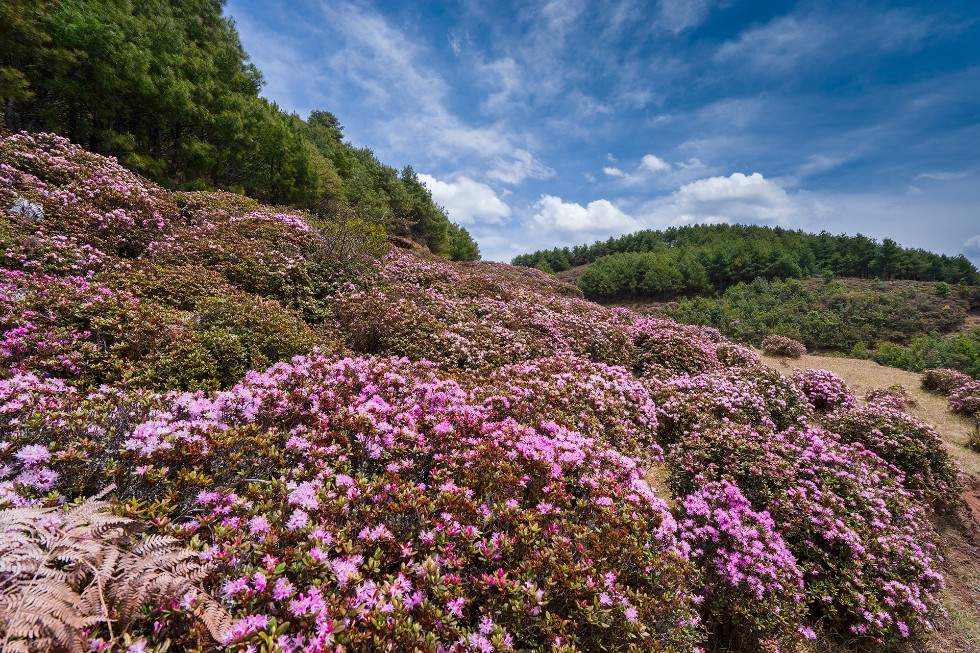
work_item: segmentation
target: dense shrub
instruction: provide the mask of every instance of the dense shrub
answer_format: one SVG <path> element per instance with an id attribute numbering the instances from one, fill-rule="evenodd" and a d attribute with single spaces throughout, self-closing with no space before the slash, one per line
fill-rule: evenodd
<path id="1" fill-rule="evenodd" d="M 358 285 L 350 284 L 332 300 L 340 326 L 348 344 L 355 352 L 396 355 L 435 361 L 446 367 L 482 368 L 568 353 L 615 366 L 629 362 L 632 339 L 627 315 L 578 299 L 550 292 L 559 286 L 551 282 L 539 290 L 526 284 L 491 274 L 495 265 L 477 263 L 462 267 L 434 260 L 426 260 L 395 249 L 384 260 L 377 276 Z M 545 278 L 545 273 L 530 271 Z"/>
<path id="2" fill-rule="evenodd" d="M 816 411 L 827 412 L 840 408 L 848 408 L 856 405 L 856 398 L 844 381 L 837 375 L 826 370 L 810 369 L 802 369 L 796 368 L 791 377 Z"/>
<path id="3" fill-rule="evenodd" d="M 802 344 L 790 338 L 774 334 L 772 334 L 763 339 L 760 346 L 763 351 L 771 355 L 783 356 L 791 358 L 799 358 L 806 354 L 806 347 Z"/>
<path id="4" fill-rule="evenodd" d="M 974 327 L 945 334 L 939 333 L 931 333 L 917 336 L 905 345 L 890 343 L 880 343 L 864 354 L 880 364 L 887 365 L 918 372 L 932 368 L 952 368 L 975 378 L 980 378 L 980 328 Z"/>
<path id="5" fill-rule="evenodd" d="M 381 638 L 396 647 L 435 650 L 462 641 L 476 649 L 489 644 L 502 648 L 564 650 L 599 647 L 615 650 L 689 651 L 695 640 L 694 580 L 666 505 L 649 490 L 634 462 L 605 445 L 553 423 L 537 429 L 494 418 L 453 382 L 439 379 L 429 367 L 395 359 L 332 360 L 311 357 L 252 374 L 232 390 L 209 397 L 199 393 L 175 395 L 129 432 L 118 468 L 134 509 L 159 518 L 199 512 L 176 523 L 177 533 L 194 534 L 218 567 L 222 592 L 236 619 L 228 643 L 260 643 L 262 636 L 290 637 L 279 642 L 286 650 L 324 650 L 337 645 L 360 649 Z M 75 481 L 58 468 L 73 455 L 62 443 L 52 450 L 25 437 L 0 450 L 10 460 L 41 460 L 52 471 L 44 489 L 56 491 Z M 148 642 L 179 635 L 164 612 Z M 8 493 L 24 486 L 24 470 L 16 481 L 5 481 Z M 168 470 L 180 470 L 170 484 L 160 484 Z M 34 389 L 57 398 L 62 387 Z M 18 399 L 21 411 L 36 414 L 36 407 Z"/>
<path id="6" fill-rule="evenodd" d="M 813 638 L 813 630 L 800 626 L 806 615 L 802 592 L 803 579 L 795 558 L 786 545 L 768 513 L 755 511 L 736 485 L 725 479 L 709 483 L 682 499 L 681 522 L 681 538 L 692 547 L 692 556 L 702 571 L 704 586 L 704 602 L 702 609 L 711 649 L 773 652 L 798 650 L 804 635 Z"/>
<path id="7" fill-rule="evenodd" d="M 812 621 L 825 620 L 827 625 L 853 636 L 887 642 L 907 637 L 914 628 L 930 629 L 930 620 L 938 608 L 943 581 L 936 568 L 939 559 L 926 513 L 900 484 L 890 466 L 873 453 L 856 444 L 844 443 L 832 432 L 804 427 L 776 433 L 760 432 L 747 425 L 694 433 L 673 447 L 669 457 L 672 489 L 683 497 L 714 481 L 725 479 L 736 485 L 757 511 L 767 511 L 796 560 L 804 579 L 804 592 Z"/>
<path id="8" fill-rule="evenodd" d="M 231 650 L 419 650 L 423 651 L 548 650 L 691 651 L 706 641 L 712 649 L 794 650 L 817 628 L 888 642 L 927 625 L 940 587 L 925 501 L 938 506 L 954 491 L 930 431 L 899 413 L 876 414 L 835 434 L 812 428 L 813 402 L 835 402 L 818 373 L 809 387 L 766 367 L 752 350 L 726 342 L 719 331 L 584 302 L 575 289 L 538 270 L 483 263 L 457 265 L 399 248 L 369 266 L 371 234 L 345 222 L 334 232 L 309 216 L 272 209 L 231 194 L 167 194 L 55 138 L 50 154 L 25 136 L 0 145 L 20 151 L 0 168 L 0 201 L 37 202 L 44 211 L 0 214 L 0 509 L 63 506 L 115 482 L 114 509 L 192 547 L 215 566 L 201 588 L 220 598 L 235 620 L 221 643 Z M 211 646 L 201 625 L 188 617 L 197 604 L 185 597 L 144 606 L 140 619 L 109 643 L 104 627 L 90 630 L 86 647 L 187 650 Z M 654 479 L 667 462 L 674 509 L 655 496 L 642 466 L 655 460 Z M 382 356 L 351 358 L 345 347 Z M 109 178 L 104 196 L 92 170 Z"/>
<path id="9" fill-rule="evenodd" d="M 606 443 L 627 455 L 660 458 L 663 454 L 656 440 L 657 426 L 657 410 L 646 385 L 637 380 L 625 368 L 609 366 L 574 357 L 556 357 L 503 366 L 490 374 L 472 379 L 478 397 L 486 397 L 485 402 L 497 418 L 511 417 L 524 424 L 537 428 L 552 428 L 556 424 Z"/>
<path id="10" fill-rule="evenodd" d="M 662 318 L 644 317 L 634 323 L 632 330 L 634 341 L 634 371 L 641 376 L 662 376 L 665 369 L 668 374 L 679 373 L 696 374 L 721 368 L 714 342 L 718 336 L 716 330 L 707 331 L 697 327 L 684 326 Z"/>
<path id="11" fill-rule="evenodd" d="M 894 384 L 886 388 L 872 388 L 865 395 L 865 401 L 869 404 L 902 410 L 908 407 L 914 407 L 916 404 L 916 400 L 908 391 L 905 387 L 900 384 Z"/>
<path id="12" fill-rule="evenodd" d="M 652 395 L 657 405 L 659 420 L 659 436 L 663 442 L 673 442 L 692 431 L 730 423 L 749 424 L 765 429 L 779 430 L 803 423 L 812 411 L 806 398 L 792 381 L 772 369 L 760 366 L 755 368 L 735 369 L 692 376 L 679 375 L 653 386 Z"/>
<path id="13" fill-rule="evenodd" d="M 971 381 L 951 391 L 949 395 L 949 404 L 952 410 L 957 413 L 974 416 L 980 415 L 980 381 Z"/>
<path id="14" fill-rule="evenodd" d="M 948 369 L 927 369 L 923 374 L 921 383 L 924 389 L 948 396 L 953 391 L 965 385 L 971 381 L 969 376 L 956 370 Z"/>
<path id="15" fill-rule="evenodd" d="M 825 280 L 813 278 L 807 280 L 767 281 L 761 279 L 729 288 L 720 298 L 703 296 L 668 304 L 663 309 L 668 316 L 684 323 L 715 326 L 732 340 L 757 345 L 769 335 L 776 334 L 798 340 L 811 350 L 827 350 L 875 360 L 880 363 L 918 371 L 930 367 L 951 367 L 980 376 L 980 329 L 960 330 L 968 312 L 980 302 L 980 295 L 975 287 L 960 286 L 946 298 L 937 297 L 933 282 L 882 282 L 860 279 Z"/>
<path id="16" fill-rule="evenodd" d="M 861 443 L 904 474 L 904 487 L 940 512 L 953 512 L 959 503 L 960 486 L 957 467 L 950 458 L 937 432 L 931 427 L 888 405 L 879 404 L 856 408 L 844 408 L 830 415 L 824 422 L 824 427 L 840 436 L 843 441 Z"/>

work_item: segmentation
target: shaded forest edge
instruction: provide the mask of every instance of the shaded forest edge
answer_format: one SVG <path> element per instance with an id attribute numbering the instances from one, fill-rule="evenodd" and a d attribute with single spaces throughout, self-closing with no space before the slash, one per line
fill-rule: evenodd
<path id="1" fill-rule="evenodd" d="M 381 227 L 391 235 L 408 237 L 453 260 L 478 260 L 479 248 L 465 229 L 451 222 L 409 165 L 399 171 L 378 161 L 371 150 L 344 142 L 340 121 L 329 111 L 314 111 L 304 120 L 259 96 L 263 78 L 242 47 L 233 22 L 223 14 L 223 1 L 175 0 L 132 3 L 91 0 L 16 0 L 0 4 L 0 124 L 10 133 L 21 131 L 57 133 L 93 152 L 116 157 L 126 167 L 165 187 L 182 190 L 225 189 L 276 205 L 290 205 L 324 216 L 348 215 Z"/>

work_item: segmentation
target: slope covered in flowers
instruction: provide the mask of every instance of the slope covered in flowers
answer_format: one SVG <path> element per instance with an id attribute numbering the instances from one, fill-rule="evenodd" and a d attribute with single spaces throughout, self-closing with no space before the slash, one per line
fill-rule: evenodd
<path id="1" fill-rule="evenodd" d="M 234 624 L 215 642 L 194 614 L 201 599 L 191 593 L 149 605 L 124 635 L 98 623 L 84 633 L 93 650 L 435 651 L 804 651 L 818 635 L 880 649 L 930 630 L 943 584 L 933 518 L 956 502 L 956 472 L 932 430 L 892 407 L 858 406 L 844 385 L 826 376 L 786 377 L 716 332 L 592 304 L 544 273 L 495 264 L 454 264 L 394 249 L 369 266 L 370 234 L 326 228 L 301 214 L 264 207 L 232 195 L 167 192 L 56 137 L 17 135 L 0 140 L 0 316 L 0 508 L 63 503 L 90 496 L 114 482 L 117 509 L 189 544 L 213 569 L 203 589 L 222 601 Z M 655 484 L 649 466 L 667 470 L 667 483 Z"/>

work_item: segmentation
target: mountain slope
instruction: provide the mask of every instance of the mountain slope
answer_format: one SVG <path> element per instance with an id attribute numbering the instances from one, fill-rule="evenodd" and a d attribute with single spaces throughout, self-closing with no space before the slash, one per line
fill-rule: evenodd
<path id="1" fill-rule="evenodd" d="M 84 635 L 95 649 L 170 645 L 170 651 L 277 647 L 285 651 L 404 650 L 692 651 L 698 646 L 739 651 L 812 650 L 826 641 L 880 649 L 924 636 L 941 605 L 937 519 L 958 511 L 956 470 L 933 430 L 885 407 L 860 413 L 902 442 L 916 441 L 915 455 L 861 432 L 823 430 L 818 384 L 785 376 L 718 332 L 595 304 L 544 272 L 488 263 L 457 264 L 394 247 L 362 223 L 277 210 L 230 194 L 168 192 L 57 137 L 18 135 L 0 140 L 3 343 L 0 360 L 0 507 L 46 506 L 94 495 L 111 482 L 116 510 L 198 550 L 212 568 L 202 590 L 223 601 L 234 622 L 216 643 L 196 615 L 194 595 L 148 604 L 123 634 L 96 624 Z M 818 377 L 834 386 L 841 421 L 858 408 L 839 378 Z M 653 463 L 667 470 L 663 487 L 650 487 L 645 468 Z"/>

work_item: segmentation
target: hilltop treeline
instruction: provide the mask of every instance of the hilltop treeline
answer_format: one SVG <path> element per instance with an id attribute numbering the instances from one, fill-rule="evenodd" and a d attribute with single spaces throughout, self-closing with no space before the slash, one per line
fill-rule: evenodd
<path id="1" fill-rule="evenodd" d="M 313 111 L 306 121 L 259 96 L 263 77 L 243 49 L 233 22 L 222 14 L 224 0 L 71 0 L 15 0 L 0 4 L 0 108 L 7 131 L 46 131 L 63 135 L 92 151 L 115 156 L 127 167 L 165 186 L 185 190 L 220 188 L 244 193 L 267 203 L 296 205 L 326 216 L 351 211 L 364 220 L 383 226 L 389 233 L 413 237 L 437 253 L 464 261 L 480 257 L 475 241 L 437 206 L 410 166 L 400 171 L 381 163 L 370 150 L 345 143 L 339 119 L 327 111 Z"/>
<path id="2" fill-rule="evenodd" d="M 643 297 L 666 299 L 682 295 L 722 290 L 737 283 L 751 281 L 758 277 L 769 279 L 801 278 L 817 274 L 851 277 L 976 283 L 978 270 L 963 256 L 950 257 L 918 249 L 903 248 L 890 238 L 880 242 L 862 235 L 807 234 L 801 231 L 757 226 L 720 224 L 675 227 L 662 231 L 646 230 L 589 245 L 540 251 L 516 257 L 512 264 L 558 272 L 577 266 L 590 264 L 577 283 L 589 298 L 604 300 Z"/>

